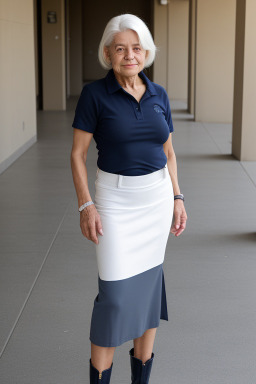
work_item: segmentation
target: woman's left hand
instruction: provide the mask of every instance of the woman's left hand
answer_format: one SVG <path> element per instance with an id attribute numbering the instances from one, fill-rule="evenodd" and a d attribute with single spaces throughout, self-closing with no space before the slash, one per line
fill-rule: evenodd
<path id="1" fill-rule="evenodd" d="M 175 236 L 179 236 L 184 230 L 186 226 L 187 216 L 183 200 L 179 199 L 175 199 L 174 202 L 174 213 L 173 211 L 174 219 L 173 224 L 172 224 L 170 232 L 174 234 Z"/>

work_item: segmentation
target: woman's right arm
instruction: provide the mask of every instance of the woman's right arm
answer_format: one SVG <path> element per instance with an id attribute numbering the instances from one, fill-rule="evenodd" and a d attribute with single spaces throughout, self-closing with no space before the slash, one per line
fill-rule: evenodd
<path id="1" fill-rule="evenodd" d="M 73 144 L 70 159 L 73 179 L 78 201 L 78 208 L 83 204 L 88 201 L 92 200 L 89 190 L 88 185 L 88 180 L 86 164 L 88 150 L 93 134 L 82 130 L 74 128 L 73 131 Z M 102 235 L 103 235 L 101 220 L 99 215 L 94 204 L 91 204 L 84 209 L 80 213 L 80 227 L 82 232 L 85 237 L 94 242 L 98 244 L 97 232 Z"/>

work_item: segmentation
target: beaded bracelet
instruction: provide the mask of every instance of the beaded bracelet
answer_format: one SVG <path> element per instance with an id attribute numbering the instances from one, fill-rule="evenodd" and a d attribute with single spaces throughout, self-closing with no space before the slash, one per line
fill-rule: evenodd
<path id="1" fill-rule="evenodd" d="M 184 199 L 184 195 L 182 194 L 178 194 L 180 195 L 174 195 L 174 201 L 176 199 L 180 199 L 184 201 L 186 201 Z"/>
<path id="2" fill-rule="evenodd" d="M 89 201 L 85 203 L 79 207 L 78 211 L 81 212 L 83 209 L 92 204 L 94 204 L 94 202 L 93 201 Z"/>

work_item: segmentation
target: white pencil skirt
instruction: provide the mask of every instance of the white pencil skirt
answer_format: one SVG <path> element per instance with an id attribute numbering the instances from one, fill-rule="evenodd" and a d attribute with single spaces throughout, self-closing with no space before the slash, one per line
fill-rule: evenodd
<path id="1" fill-rule="evenodd" d="M 98 234 L 99 243 L 95 245 L 98 270 L 98 285 L 99 291 L 94 301 L 89 338 L 93 344 L 105 347 L 118 346 L 127 341 L 142 336 L 147 329 L 158 327 L 161 319 L 168 320 L 168 316 L 163 266 L 167 241 L 169 236 L 173 217 L 174 197 L 172 182 L 166 164 L 164 168 L 145 175 L 133 176 L 127 176 L 106 172 L 97 168 L 95 184 L 96 189 L 94 201 L 97 210 L 100 216 L 104 235 Z"/>

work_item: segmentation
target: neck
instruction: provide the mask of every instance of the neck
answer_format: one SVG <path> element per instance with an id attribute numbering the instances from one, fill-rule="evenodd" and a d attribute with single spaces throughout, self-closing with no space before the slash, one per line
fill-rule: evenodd
<path id="1" fill-rule="evenodd" d="M 129 89 L 133 89 L 135 90 L 138 89 L 143 83 L 144 85 L 143 81 L 138 74 L 136 74 L 132 76 L 123 76 L 118 73 L 114 71 L 115 76 L 119 84 L 124 88 Z"/>

